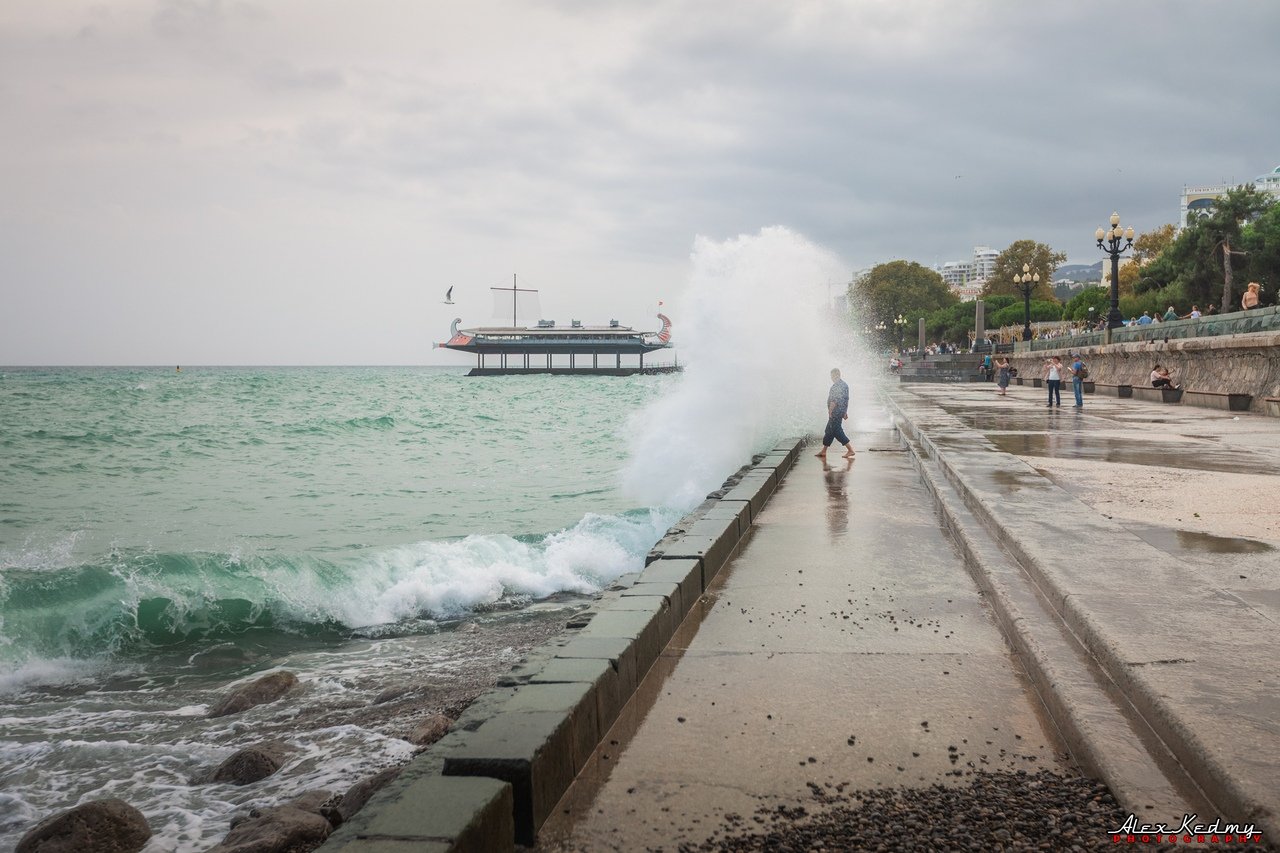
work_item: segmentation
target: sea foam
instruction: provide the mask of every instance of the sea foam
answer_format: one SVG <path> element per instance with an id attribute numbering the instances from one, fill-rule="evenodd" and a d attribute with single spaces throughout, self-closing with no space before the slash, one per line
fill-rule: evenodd
<path id="1" fill-rule="evenodd" d="M 669 394 L 631 419 L 634 453 L 623 476 L 625 493 L 645 504 L 690 508 L 751 456 L 786 435 L 805 435 L 823 423 L 830 369 L 838 363 L 827 299 L 830 284 L 843 288 L 848 274 L 834 255 L 784 227 L 773 227 L 720 242 L 701 237 L 695 241 L 689 290 L 683 302 L 677 334 L 684 372 Z"/>

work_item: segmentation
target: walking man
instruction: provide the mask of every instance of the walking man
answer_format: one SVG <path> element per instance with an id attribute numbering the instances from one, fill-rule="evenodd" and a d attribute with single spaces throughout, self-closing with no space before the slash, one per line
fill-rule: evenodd
<path id="1" fill-rule="evenodd" d="M 1082 360 L 1081 355 L 1077 353 L 1070 367 L 1075 401 L 1074 408 L 1083 408 L 1082 386 L 1088 370 Z"/>
<path id="2" fill-rule="evenodd" d="M 824 434 L 821 451 L 815 456 L 825 459 L 827 451 L 833 441 L 838 440 L 845 448 L 844 458 L 852 458 L 855 454 L 850 441 L 843 429 L 842 421 L 848 419 L 849 387 L 842 379 L 838 368 L 832 368 L 831 373 L 832 384 L 828 398 L 828 420 Z"/>

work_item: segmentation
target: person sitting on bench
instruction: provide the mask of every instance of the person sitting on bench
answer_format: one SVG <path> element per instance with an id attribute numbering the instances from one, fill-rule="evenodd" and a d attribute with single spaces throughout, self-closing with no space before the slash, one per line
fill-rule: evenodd
<path id="1" fill-rule="evenodd" d="M 1177 388 L 1181 386 L 1172 384 L 1170 373 L 1167 368 L 1163 368 L 1160 364 L 1155 364 L 1150 376 L 1152 387 L 1159 388 Z"/>

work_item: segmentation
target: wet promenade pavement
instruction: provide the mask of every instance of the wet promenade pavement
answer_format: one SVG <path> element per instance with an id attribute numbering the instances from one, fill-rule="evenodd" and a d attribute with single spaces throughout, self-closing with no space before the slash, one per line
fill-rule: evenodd
<path id="1" fill-rule="evenodd" d="M 1280 647 L 1275 629 L 1280 616 L 1279 503 L 1280 419 L 1087 396 L 1084 411 L 1045 409 L 1038 389 L 1017 389 L 998 399 L 987 385 L 893 388 L 888 405 L 903 427 L 854 434 L 857 459 L 820 461 L 807 452 L 787 475 L 737 554 L 689 617 L 540 835 L 540 850 L 672 850 L 754 830 L 760 809 L 821 809 L 833 796 L 864 789 L 968 785 L 975 773 L 1056 771 L 1102 775 L 1125 806 L 1147 821 L 1177 821 L 1176 809 L 1273 826 L 1280 781 Z"/>

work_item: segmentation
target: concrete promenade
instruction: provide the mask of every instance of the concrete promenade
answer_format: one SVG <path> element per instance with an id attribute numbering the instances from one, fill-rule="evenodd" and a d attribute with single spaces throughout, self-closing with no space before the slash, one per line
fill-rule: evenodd
<path id="1" fill-rule="evenodd" d="M 1077 769 L 1106 780 L 1123 807 L 1145 821 L 1178 824 L 1185 812 L 1259 826 L 1273 845 L 1280 834 L 1280 511 L 1280 421 L 1262 416 L 1087 396 L 1083 410 L 1046 408 L 1040 389 L 1014 388 L 1002 399 L 983 385 L 894 387 L 886 403 L 900 427 L 856 434 L 856 462 L 800 456 L 729 562 L 698 602 L 538 836 L 540 850 L 672 849 L 713 838 L 762 806 L 813 804 L 813 792 L 962 783 L 977 771 Z"/>

